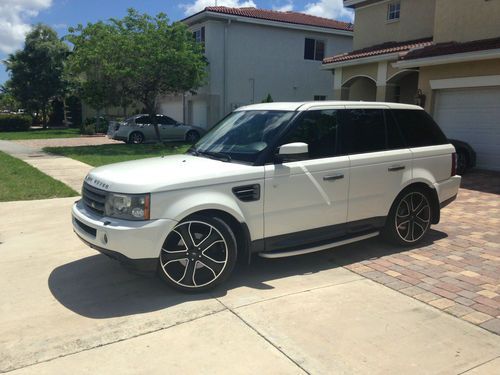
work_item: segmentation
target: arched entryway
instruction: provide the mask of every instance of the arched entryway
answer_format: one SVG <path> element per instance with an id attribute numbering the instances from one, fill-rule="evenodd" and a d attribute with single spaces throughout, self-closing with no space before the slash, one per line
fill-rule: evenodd
<path id="1" fill-rule="evenodd" d="M 415 104 L 415 96 L 418 90 L 418 86 L 419 72 L 415 70 L 402 70 L 391 77 L 387 80 L 386 93 L 386 101 L 391 102 L 410 104 Z"/>
<path id="2" fill-rule="evenodd" d="M 371 77 L 365 76 L 356 76 L 347 80 L 342 86 L 342 100 L 363 101 L 376 101 L 376 96 L 377 90 L 376 83 Z"/>

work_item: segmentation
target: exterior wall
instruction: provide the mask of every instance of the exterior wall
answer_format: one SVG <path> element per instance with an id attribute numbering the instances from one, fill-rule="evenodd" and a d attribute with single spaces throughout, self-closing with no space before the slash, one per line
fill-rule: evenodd
<path id="1" fill-rule="evenodd" d="M 434 32 L 434 18 L 436 2 L 441 0 L 401 0 L 400 21 L 387 21 L 387 7 L 390 1 L 384 1 L 356 9 L 355 15 L 354 50 L 390 41 L 403 41 L 419 39 L 433 36 Z M 448 2 L 456 2 L 454 0 Z"/>
<path id="2" fill-rule="evenodd" d="M 479 61 L 472 63 L 461 63 L 441 65 L 437 66 L 421 67 L 419 77 L 419 87 L 427 97 L 425 107 L 428 112 L 433 113 L 433 92 L 431 89 L 430 84 L 430 80 L 467 77 L 495 75 L 500 75 L 500 59 L 495 60 Z"/>
<path id="3" fill-rule="evenodd" d="M 367 76 L 372 78 L 375 82 L 377 81 L 378 65 L 377 63 L 373 63 L 369 64 L 357 65 L 345 67 L 342 70 L 342 84 L 344 84 L 354 77 L 359 76 Z"/>
<path id="4" fill-rule="evenodd" d="M 323 95 L 329 98 L 333 98 L 333 76 L 331 72 L 321 70 L 321 61 L 304 60 L 304 48 L 305 38 L 311 38 L 325 41 L 325 56 L 332 56 L 352 49 L 352 38 L 348 36 L 334 36 L 330 34 L 304 31 L 234 22 L 228 25 L 226 75 L 227 94 L 225 106 L 221 106 L 226 113 L 238 106 L 260 102 L 270 93 L 274 101 L 296 101 L 313 100 L 315 95 Z M 224 54 L 218 53 L 219 59 Z M 212 75 L 211 83 L 215 80 Z M 212 65 L 212 58 L 208 59 Z M 223 45 L 223 40 L 218 44 Z"/>
<path id="5" fill-rule="evenodd" d="M 499 37 L 500 37 L 500 1 L 442 0 L 437 0 L 436 9 L 435 24 L 434 41 L 438 43 L 452 41 L 462 42 Z"/>

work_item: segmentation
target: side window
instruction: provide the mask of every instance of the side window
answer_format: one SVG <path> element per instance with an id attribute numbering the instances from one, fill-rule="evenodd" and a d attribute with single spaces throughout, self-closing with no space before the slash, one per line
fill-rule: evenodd
<path id="1" fill-rule="evenodd" d="M 309 159 L 316 159 L 336 156 L 336 144 L 338 124 L 337 117 L 337 110 L 323 110 L 319 111 L 309 111 L 305 112 L 291 132 L 281 144 L 297 142 L 303 142 L 308 144 L 309 154 Z"/>
<path id="2" fill-rule="evenodd" d="M 386 135 L 384 119 L 384 114 L 382 109 L 347 109 L 342 111 L 341 148 L 341 152 L 349 154 L 355 154 L 381 151 L 386 150 Z"/>
<path id="3" fill-rule="evenodd" d="M 429 114 L 422 110 L 391 110 L 398 124 L 405 141 L 408 147 L 418 147 L 447 144 L 448 140 L 441 130 Z"/>
<path id="4" fill-rule="evenodd" d="M 162 125 L 175 125 L 176 123 L 176 121 L 171 118 L 167 116 L 158 116 L 158 123 Z"/>
<path id="5" fill-rule="evenodd" d="M 149 116 L 143 116 L 136 118 L 135 123 L 138 124 L 149 124 L 151 123 L 150 118 Z"/>
<path id="6" fill-rule="evenodd" d="M 400 130 L 395 120 L 393 115 L 390 110 L 384 110 L 384 112 L 386 123 L 387 145 L 387 150 L 393 150 L 402 149 L 407 147 Z"/>

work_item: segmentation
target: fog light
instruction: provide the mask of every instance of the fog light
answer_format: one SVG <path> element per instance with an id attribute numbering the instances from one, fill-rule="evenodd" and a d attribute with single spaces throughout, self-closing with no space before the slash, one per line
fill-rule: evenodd
<path id="1" fill-rule="evenodd" d="M 104 244 L 107 244 L 108 242 L 108 238 L 106 234 L 104 234 L 103 239 Z"/>

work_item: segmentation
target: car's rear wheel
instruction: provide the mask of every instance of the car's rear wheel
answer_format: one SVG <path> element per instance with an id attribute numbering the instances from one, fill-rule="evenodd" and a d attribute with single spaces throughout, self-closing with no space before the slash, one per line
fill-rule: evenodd
<path id="1" fill-rule="evenodd" d="M 132 132 L 129 137 L 129 143 L 136 144 L 140 144 L 144 142 L 144 135 L 140 132 Z"/>
<path id="2" fill-rule="evenodd" d="M 200 137 L 199 133 L 193 130 L 190 130 L 186 135 L 186 141 L 190 143 L 196 143 L 200 138 Z"/>
<path id="3" fill-rule="evenodd" d="M 466 173 L 468 165 L 468 156 L 466 151 L 462 149 L 463 150 L 457 150 L 457 174 L 462 175 Z"/>
<path id="4" fill-rule="evenodd" d="M 432 215 L 432 210 L 429 197 L 425 190 L 415 187 L 404 191 L 397 197 L 390 211 L 388 219 L 384 230 L 384 234 L 387 239 L 392 242 L 401 245 L 412 245 L 418 243 L 424 238 L 430 227 Z"/>
<path id="5" fill-rule="evenodd" d="M 188 218 L 177 225 L 167 237 L 163 245 L 160 255 L 160 274 L 163 280 L 176 289 L 187 292 L 202 292 L 213 288 L 227 279 L 233 270 L 237 256 L 237 243 L 233 232 L 228 224 L 218 217 L 196 215 Z"/>

